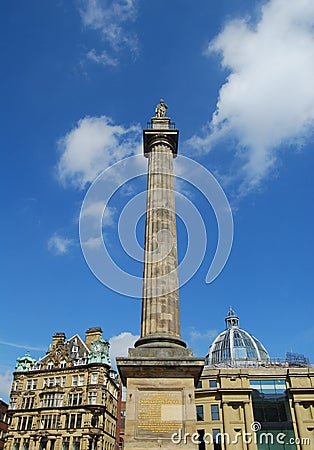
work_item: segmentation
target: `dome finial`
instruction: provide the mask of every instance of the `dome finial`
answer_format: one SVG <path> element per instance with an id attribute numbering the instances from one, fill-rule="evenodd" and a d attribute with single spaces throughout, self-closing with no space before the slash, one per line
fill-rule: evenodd
<path id="1" fill-rule="evenodd" d="M 231 305 L 228 312 L 228 313 L 225 319 L 226 324 L 226 328 L 234 327 L 238 327 L 239 325 L 239 319 L 236 314 Z"/>

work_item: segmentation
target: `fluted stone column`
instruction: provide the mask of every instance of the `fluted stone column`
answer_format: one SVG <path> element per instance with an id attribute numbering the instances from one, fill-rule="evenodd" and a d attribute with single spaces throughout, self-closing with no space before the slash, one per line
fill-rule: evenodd
<path id="1" fill-rule="evenodd" d="M 148 176 L 146 214 L 145 243 L 142 310 L 141 331 L 141 337 L 135 346 L 186 346 L 180 335 L 180 322 L 178 280 L 178 264 L 175 207 L 173 165 L 173 159 L 176 155 L 178 131 L 170 128 L 170 118 L 152 118 L 150 129 L 144 130 L 144 152 L 148 159 Z"/>

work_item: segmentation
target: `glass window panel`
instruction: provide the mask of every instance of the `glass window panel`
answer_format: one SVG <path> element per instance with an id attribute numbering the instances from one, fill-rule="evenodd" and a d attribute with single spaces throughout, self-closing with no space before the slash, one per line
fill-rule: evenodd
<path id="1" fill-rule="evenodd" d="M 204 416 L 203 405 L 197 405 L 196 407 L 197 421 L 202 421 L 204 420 Z"/>
<path id="2" fill-rule="evenodd" d="M 211 406 L 211 419 L 214 420 L 219 420 L 219 406 L 216 404 L 212 405 Z"/>
<path id="3" fill-rule="evenodd" d="M 222 449 L 221 444 L 221 434 L 220 429 L 213 429 L 212 432 L 214 446 L 214 450 L 220 450 Z"/>

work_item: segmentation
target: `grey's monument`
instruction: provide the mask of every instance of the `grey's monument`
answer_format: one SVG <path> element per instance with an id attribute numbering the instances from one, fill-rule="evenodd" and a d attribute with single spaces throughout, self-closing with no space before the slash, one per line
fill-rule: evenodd
<path id="1" fill-rule="evenodd" d="M 134 348 L 129 350 L 128 357 L 117 357 L 117 367 L 126 389 L 125 450 L 170 449 L 183 448 L 187 450 L 196 449 L 197 445 L 188 438 L 187 442 L 179 444 L 172 441 L 171 436 L 181 430 L 183 436 L 186 432 L 190 436 L 196 432 L 196 412 L 194 396 L 194 388 L 201 374 L 204 363 L 203 358 L 193 358 L 192 349 L 188 349 L 180 334 L 180 323 L 177 246 L 173 167 L 173 160 L 177 154 L 179 132 L 166 116 L 167 106 L 161 99 L 156 108 L 154 116 L 143 131 L 144 143 L 144 154 L 148 159 L 148 173 L 144 261 L 141 335 Z"/>

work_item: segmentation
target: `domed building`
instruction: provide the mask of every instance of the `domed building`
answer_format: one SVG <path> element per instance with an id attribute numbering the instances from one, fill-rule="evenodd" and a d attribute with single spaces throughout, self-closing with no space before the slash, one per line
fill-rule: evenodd
<path id="1" fill-rule="evenodd" d="M 205 365 L 213 367 L 252 367 L 261 366 L 267 364 L 270 359 L 268 353 L 259 340 L 246 331 L 239 327 L 239 319 L 231 306 L 225 319 L 226 325 L 226 329 L 218 335 L 209 348 L 209 350 L 205 360 Z"/>
<path id="2" fill-rule="evenodd" d="M 278 449 L 300 450 L 310 446 L 314 438 L 313 418 L 314 414 L 314 370 L 305 357 L 297 354 L 288 357 L 284 360 L 270 359 L 267 351 L 258 339 L 239 327 L 239 318 L 231 306 L 225 319 L 226 329 L 217 336 L 209 348 L 202 374 L 195 391 L 195 397 L 197 421 L 197 432 L 200 438 L 199 450 L 223 450 L 234 449 L 265 450 Z M 285 441 L 279 440 L 285 435 Z M 302 439 L 303 445 L 297 445 Z M 270 439 L 265 441 L 266 434 Z"/>

